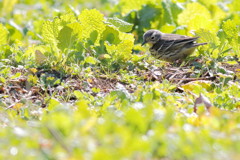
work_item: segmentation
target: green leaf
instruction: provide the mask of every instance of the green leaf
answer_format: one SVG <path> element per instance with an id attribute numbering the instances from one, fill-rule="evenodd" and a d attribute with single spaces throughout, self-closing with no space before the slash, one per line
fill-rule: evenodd
<path id="1" fill-rule="evenodd" d="M 12 24 L 6 24 L 5 26 L 7 29 L 9 33 L 8 35 L 9 35 L 10 40 L 10 44 L 19 40 L 22 40 L 23 39 L 23 35 L 21 29 L 22 28 L 20 28 L 14 23 Z"/>
<path id="2" fill-rule="evenodd" d="M 121 9 L 121 13 L 124 15 L 125 15 L 129 13 L 134 10 L 138 10 L 142 9 L 143 6 L 147 4 L 155 4 L 159 1 L 157 0 L 136 0 L 138 1 L 134 0 L 122 0 L 118 3 L 120 4 L 118 5 Z"/>
<path id="3" fill-rule="evenodd" d="M 162 4 L 164 12 L 163 18 L 165 20 L 163 21 L 169 24 L 174 24 L 174 20 L 172 15 L 171 6 L 171 1 L 164 1 L 166 0 L 162 1 Z"/>
<path id="4" fill-rule="evenodd" d="M 189 32 L 190 31 L 192 30 L 207 29 L 215 32 L 218 28 L 216 22 L 213 21 L 212 18 L 210 11 L 204 6 L 199 3 L 195 2 L 193 3 L 188 3 L 185 9 L 178 15 L 178 19 L 177 21 L 179 25 L 186 25 Z"/>
<path id="5" fill-rule="evenodd" d="M 18 0 L 3 0 L 3 4 L 2 11 L 4 15 L 5 13 L 5 15 L 11 12 L 12 12 L 12 11 L 14 7 L 16 3 L 17 5 Z"/>
<path id="6" fill-rule="evenodd" d="M 70 12 L 68 13 L 66 13 L 60 16 L 61 24 L 62 25 L 64 26 L 70 23 L 73 23 L 77 21 L 77 19 L 75 15 L 73 14 L 75 13 Z"/>
<path id="7" fill-rule="evenodd" d="M 239 0 L 232 0 L 231 3 L 228 4 L 228 5 L 231 10 L 231 12 L 239 12 L 240 5 Z"/>
<path id="8" fill-rule="evenodd" d="M 143 6 L 143 7 L 139 12 L 139 27 L 142 28 L 150 28 L 151 24 L 150 26 L 150 22 L 154 20 L 157 16 L 161 15 L 161 12 L 158 7 L 157 9 L 155 5 L 149 5 L 151 4 L 147 5 Z"/>
<path id="9" fill-rule="evenodd" d="M 107 51 L 113 58 L 113 60 L 123 60 L 125 61 L 131 58 L 132 55 L 131 55 L 134 44 L 134 39 L 132 34 L 128 34 L 121 32 L 119 34 L 120 41 L 121 40 L 119 44 L 111 44 L 105 41 L 104 45 L 105 45 Z"/>
<path id="10" fill-rule="evenodd" d="M 201 30 L 198 30 L 195 32 L 197 36 L 201 37 L 200 38 L 198 42 L 200 43 L 204 43 L 207 42 L 210 48 L 216 48 L 220 43 L 219 38 L 211 32 L 209 30 L 203 29 L 199 29 Z"/>
<path id="11" fill-rule="evenodd" d="M 58 39 L 57 39 L 60 29 L 60 20 L 56 18 L 53 22 L 49 21 L 45 21 L 42 28 L 42 33 L 43 41 L 50 44 L 55 45 L 57 45 L 58 41 Z"/>
<path id="12" fill-rule="evenodd" d="M 84 94 L 78 90 L 76 90 L 73 92 L 77 99 L 83 99 L 84 98 Z"/>
<path id="13" fill-rule="evenodd" d="M 64 50 L 66 48 L 71 48 L 71 47 L 75 41 L 76 40 L 76 36 L 74 35 L 73 31 L 70 27 L 66 26 L 62 28 L 59 34 L 57 39 L 58 39 L 59 42 L 58 47 L 62 50 Z"/>
<path id="14" fill-rule="evenodd" d="M 71 23 L 67 25 L 70 29 L 71 28 L 74 34 L 74 36 L 75 34 L 79 42 L 80 41 L 81 41 L 83 37 L 82 33 L 83 35 L 82 31 L 83 33 L 83 30 L 82 25 L 80 23 L 76 22 L 72 23 Z"/>
<path id="15" fill-rule="evenodd" d="M 4 25 L 0 23 L 0 45 L 2 45 L 7 44 L 8 36 L 8 30 L 3 26 Z"/>
<path id="16" fill-rule="evenodd" d="M 113 27 L 109 26 L 106 26 L 106 28 L 102 34 L 102 38 L 100 38 L 104 41 L 107 41 L 111 44 L 118 44 L 120 42 L 119 35 L 119 31 Z"/>
<path id="17" fill-rule="evenodd" d="M 97 63 L 97 61 L 94 57 L 88 56 L 85 60 L 86 63 L 95 64 Z"/>
<path id="18" fill-rule="evenodd" d="M 93 45 L 95 43 L 98 37 L 98 32 L 95 30 L 90 33 L 90 37 L 89 38 Z"/>
<path id="19" fill-rule="evenodd" d="M 53 98 L 52 97 L 49 101 L 48 108 L 49 111 L 53 111 L 56 107 L 60 105 L 60 103 L 57 99 Z"/>
<path id="20" fill-rule="evenodd" d="M 235 21 L 228 19 L 230 20 L 228 20 L 224 22 L 223 21 L 223 26 L 222 26 L 224 33 L 225 31 L 226 37 L 227 38 L 230 40 L 236 40 L 239 36 L 240 29 L 239 25 L 236 24 Z"/>
<path id="21" fill-rule="evenodd" d="M 95 31 L 99 34 L 98 35 L 96 41 L 96 45 L 99 45 L 100 36 L 103 31 L 104 31 L 106 26 L 103 21 L 104 21 L 104 17 L 103 14 L 98 11 L 99 10 L 94 9 L 90 10 L 86 9 L 81 12 L 81 13 L 78 17 L 79 21 L 80 20 L 82 28 L 84 28 L 82 32 L 84 40 L 90 38 L 92 32 Z"/>
<path id="22" fill-rule="evenodd" d="M 240 44 L 239 46 L 240 40 L 240 34 L 239 36 L 240 31 L 240 27 L 235 21 L 231 20 L 228 20 L 224 22 L 222 27 L 227 39 L 228 39 L 228 40 L 236 54 L 237 54 L 239 58 L 240 57 L 240 53 L 239 55 L 240 49 Z"/>
<path id="23" fill-rule="evenodd" d="M 120 19 L 116 17 L 112 18 L 109 18 L 107 19 L 108 21 L 109 22 L 118 28 L 120 31 L 125 32 L 130 32 L 132 30 L 133 24 L 131 24 Z"/>

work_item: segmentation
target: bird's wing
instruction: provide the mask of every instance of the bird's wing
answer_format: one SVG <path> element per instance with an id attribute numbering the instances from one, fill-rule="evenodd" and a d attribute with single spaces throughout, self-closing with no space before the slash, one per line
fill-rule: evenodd
<path id="1" fill-rule="evenodd" d="M 164 52 L 168 50 L 169 49 L 173 48 L 175 50 L 183 47 L 188 43 L 192 43 L 200 37 L 190 37 L 181 35 L 173 34 L 164 34 L 158 42 L 156 43 L 151 47 L 152 49 L 157 51 L 158 52 Z"/>
<path id="2" fill-rule="evenodd" d="M 200 37 L 190 37 L 184 36 L 173 34 L 169 34 L 168 37 L 163 37 L 161 40 L 165 41 L 166 44 L 170 45 L 175 48 L 182 47 L 187 44 L 193 44 L 193 42 L 197 40 Z M 168 46 L 167 50 L 169 48 Z"/>
<path id="3" fill-rule="evenodd" d="M 175 40 L 175 41 L 178 40 L 195 40 L 199 38 L 200 37 L 191 37 L 182 35 L 174 34 L 163 34 L 161 38 L 161 39 L 166 40 L 170 40 L 168 41 Z"/>

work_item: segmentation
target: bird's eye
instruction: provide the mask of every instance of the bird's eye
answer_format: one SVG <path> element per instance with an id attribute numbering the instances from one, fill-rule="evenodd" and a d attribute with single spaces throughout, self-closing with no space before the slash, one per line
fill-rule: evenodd
<path id="1" fill-rule="evenodd" d="M 154 38 L 154 36 L 152 36 L 151 39 L 152 41 Z"/>

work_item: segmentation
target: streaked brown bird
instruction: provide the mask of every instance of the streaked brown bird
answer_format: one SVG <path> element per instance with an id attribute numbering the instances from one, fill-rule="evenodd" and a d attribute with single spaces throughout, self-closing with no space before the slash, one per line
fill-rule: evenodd
<path id="1" fill-rule="evenodd" d="M 183 60 L 188 56 L 193 53 L 196 47 L 198 46 L 208 44 L 206 43 L 198 43 L 194 42 L 200 37 L 190 37 L 182 35 L 174 34 L 169 34 L 163 33 L 158 30 L 151 29 L 146 32 L 145 32 L 143 36 L 143 40 L 144 40 L 142 44 L 143 46 L 146 42 L 147 43 L 151 46 L 149 50 L 151 54 L 152 55 L 156 58 L 162 60 L 168 61 L 169 62 L 173 62 L 179 60 Z"/>

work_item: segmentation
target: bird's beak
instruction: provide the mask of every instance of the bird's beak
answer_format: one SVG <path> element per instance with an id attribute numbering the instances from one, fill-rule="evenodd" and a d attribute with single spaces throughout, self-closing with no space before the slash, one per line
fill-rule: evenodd
<path id="1" fill-rule="evenodd" d="M 148 42 L 146 41 L 144 41 L 141 46 L 142 46 Z"/>

